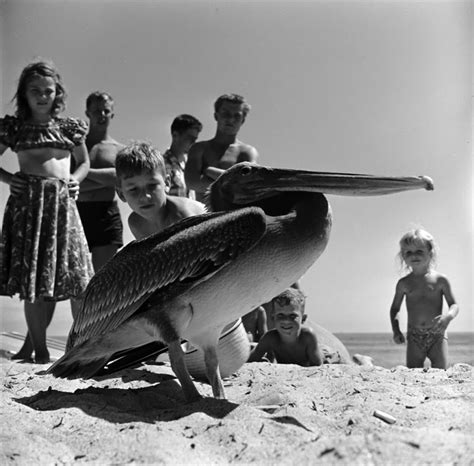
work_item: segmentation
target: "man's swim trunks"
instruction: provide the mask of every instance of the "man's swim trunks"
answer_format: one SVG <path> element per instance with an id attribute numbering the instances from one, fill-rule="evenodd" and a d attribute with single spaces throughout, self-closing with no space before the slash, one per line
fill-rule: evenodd
<path id="1" fill-rule="evenodd" d="M 407 336 L 408 341 L 412 342 L 422 351 L 427 354 L 431 349 L 436 342 L 445 337 L 445 331 L 436 331 L 431 328 L 420 328 L 409 326 L 408 325 Z"/>
<path id="2" fill-rule="evenodd" d="M 89 249 L 100 246 L 104 246 L 113 244 L 121 247 L 123 244 L 123 226 L 117 201 L 82 202 L 78 202 L 77 205 L 89 247 Z"/>

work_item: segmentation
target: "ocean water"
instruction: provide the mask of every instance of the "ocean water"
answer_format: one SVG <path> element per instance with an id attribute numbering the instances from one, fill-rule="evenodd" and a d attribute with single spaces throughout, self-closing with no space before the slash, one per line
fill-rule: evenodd
<path id="1" fill-rule="evenodd" d="M 345 345 L 351 355 L 358 353 L 372 357 L 375 365 L 390 368 L 400 365 L 405 365 L 406 359 L 406 345 L 398 345 L 393 342 L 391 333 L 336 333 L 336 335 Z M 466 363 L 474 366 L 474 332 L 448 332 L 448 366 L 458 363 Z"/>

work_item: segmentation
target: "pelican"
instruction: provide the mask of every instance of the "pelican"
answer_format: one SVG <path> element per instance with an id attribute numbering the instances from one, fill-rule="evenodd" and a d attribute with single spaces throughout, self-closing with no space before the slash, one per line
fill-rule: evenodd
<path id="1" fill-rule="evenodd" d="M 185 219 L 159 233 L 129 244 L 116 254 L 91 280 L 84 294 L 81 310 L 70 331 L 65 354 L 47 370 L 58 378 L 92 377 L 117 355 L 156 341 L 167 343 L 171 366 L 180 383 L 186 400 L 191 401 L 201 398 L 186 368 L 181 341 L 186 340 L 203 350 L 207 376 L 215 398 L 225 398 L 216 350 L 219 337 L 224 327 L 272 298 L 297 281 L 313 264 L 323 252 L 328 242 L 332 221 L 331 209 L 324 193 L 340 195 L 381 195 L 416 189 L 434 189 L 429 177 L 384 177 L 271 168 L 243 162 L 228 169 L 211 186 L 208 195 L 209 213 Z"/>

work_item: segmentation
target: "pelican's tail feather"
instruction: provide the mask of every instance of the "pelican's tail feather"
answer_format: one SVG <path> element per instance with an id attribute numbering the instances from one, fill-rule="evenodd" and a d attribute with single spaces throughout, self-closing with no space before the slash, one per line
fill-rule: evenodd
<path id="1" fill-rule="evenodd" d="M 48 368 L 47 372 L 59 378 L 69 378 L 67 379 L 82 378 L 86 379 L 92 377 L 98 373 L 107 363 L 114 354 L 104 353 L 89 354 L 88 356 L 87 342 L 74 348 L 69 351 L 51 366 Z"/>
<path id="2" fill-rule="evenodd" d="M 108 362 L 119 357 L 132 348 L 140 347 L 156 339 L 146 330 L 152 330 L 145 320 L 135 319 L 131 319 L 120 326 L 115 330 L 105 334 L 95 336 L 67 350 L 64 356 L 54 363 L 47 371 L 57 377 L 64 378 L 89 378 L 99 374 Z"/>

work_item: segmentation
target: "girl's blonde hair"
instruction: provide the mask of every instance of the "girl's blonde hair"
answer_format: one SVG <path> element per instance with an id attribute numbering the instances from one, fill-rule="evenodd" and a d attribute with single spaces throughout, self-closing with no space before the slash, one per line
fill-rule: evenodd
<path id="1" fill-rule="evenodd" d="M 407 265 L 403 256 L 403 252 L 405 248 L 411 245 L 421 245 L 426 246 L 430 254 L 431 259 L 428 268 L 433 269 L 436 263 L 438 255 L 438 247 L 432 235 L 422 228 L 416 228 L 403 235 L 399 242 L 400 249 L 397 256 L 400 261 L 401 267 L 403 271 L 408 272 L 412 270 Z"/>

